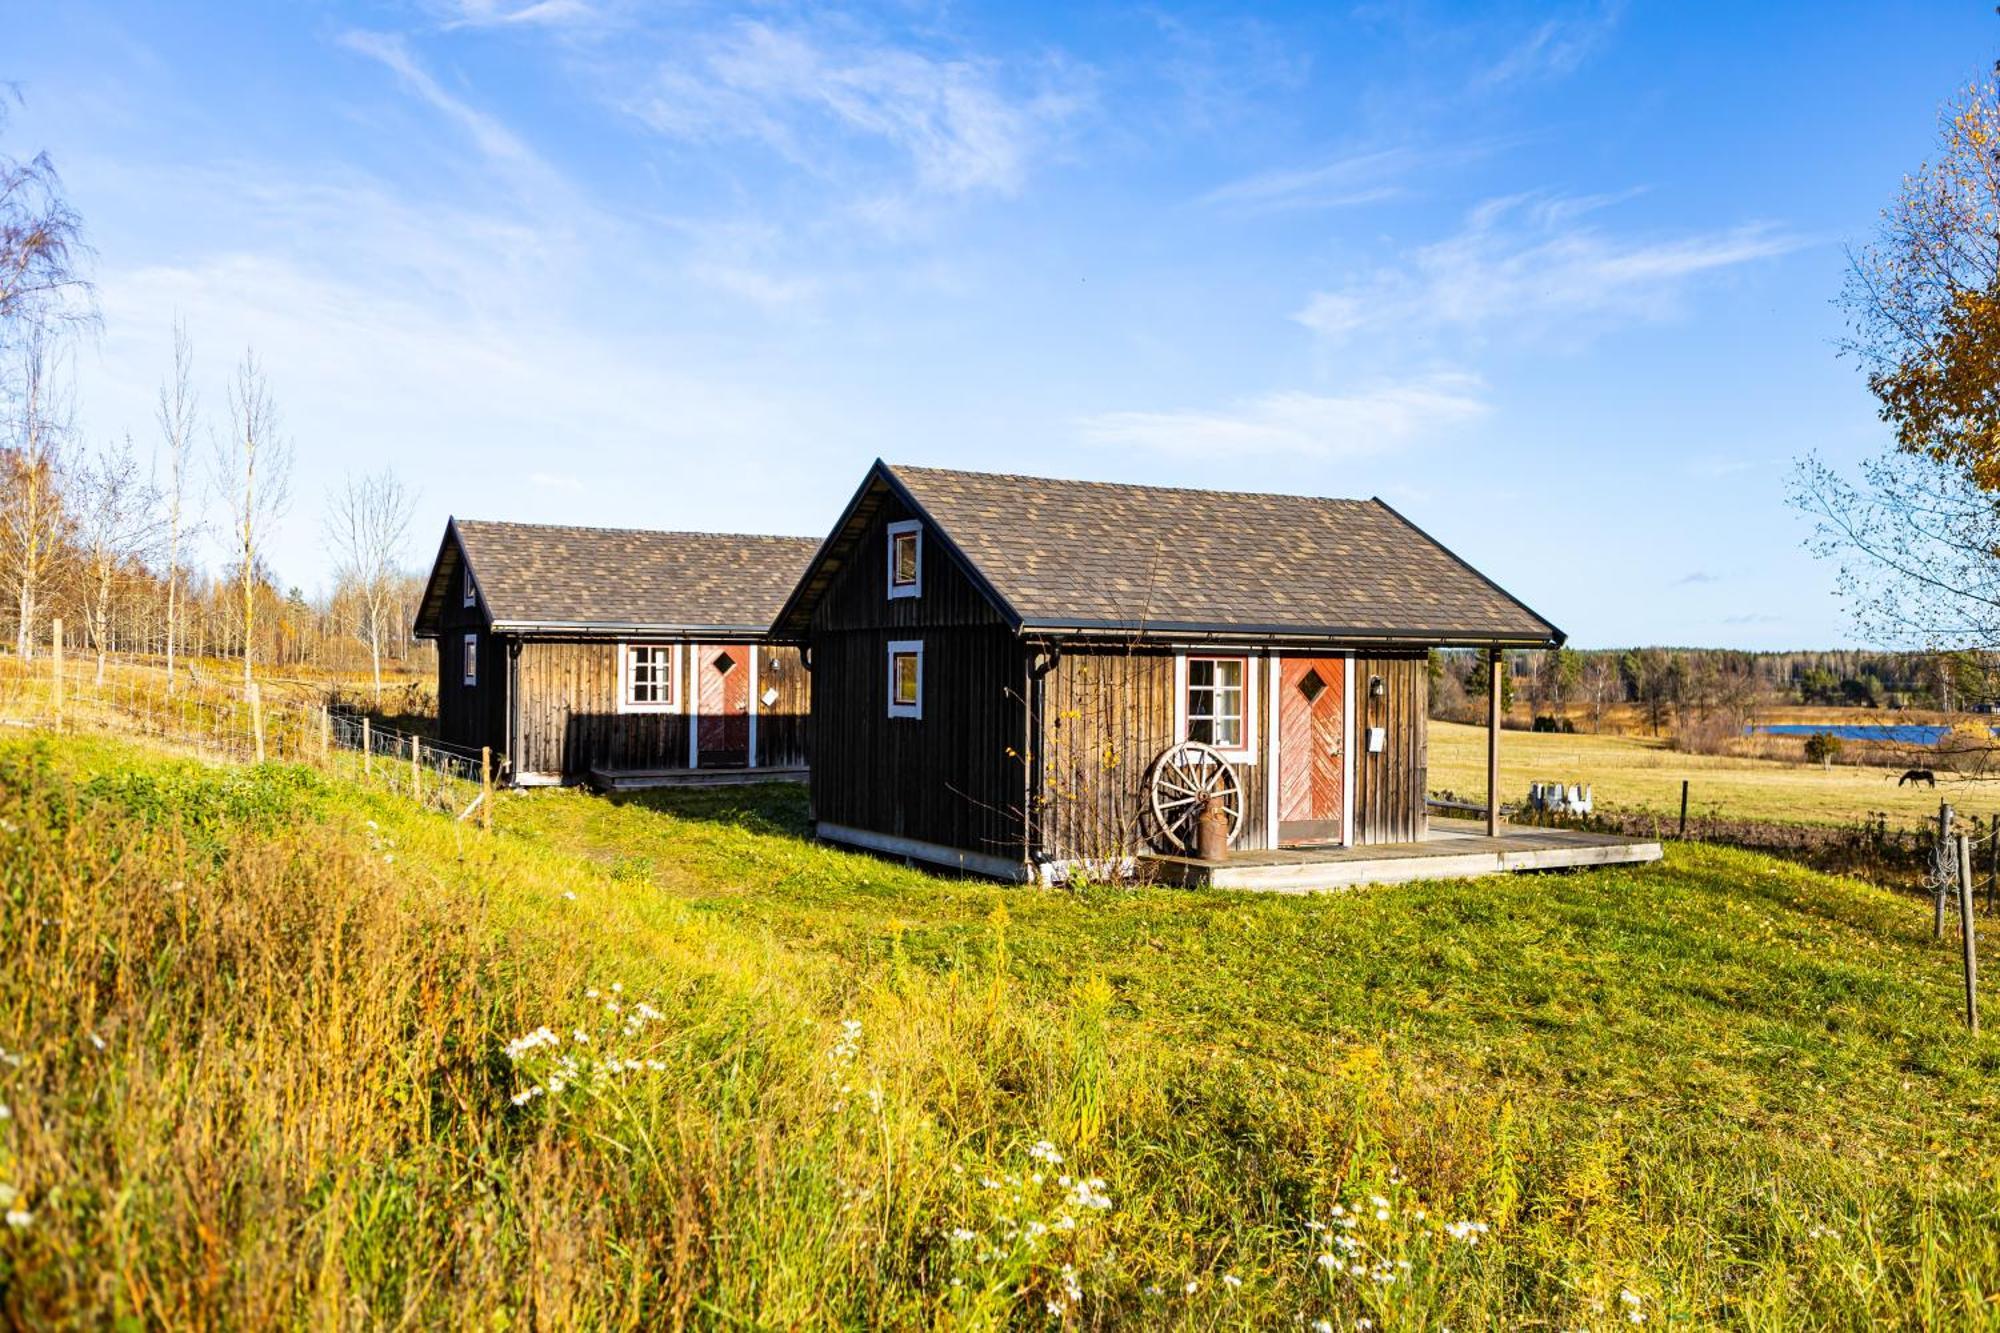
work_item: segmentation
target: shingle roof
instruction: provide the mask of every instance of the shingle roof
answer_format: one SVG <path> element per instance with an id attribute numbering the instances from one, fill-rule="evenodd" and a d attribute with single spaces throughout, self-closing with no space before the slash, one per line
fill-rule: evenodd
<path id="1" fill-rule="evenodd" d="M 496 627 L 536 625 L 611 629 L 629 627 L 762 631 L 767 628 L 819 544 L 810 538 L 577 527 L 456 519 L 453 526 L 463 546 L 485 606 Z"/>
<path id="2" fill-rule="evenodd" d="M 1266 633 L 1452 642 L 1560 642 L 1562 633 L 1382 502 L 1074 481 L 880 464 L 873 476 L 895 484 L 961 554 L 1023 628 Z"/>

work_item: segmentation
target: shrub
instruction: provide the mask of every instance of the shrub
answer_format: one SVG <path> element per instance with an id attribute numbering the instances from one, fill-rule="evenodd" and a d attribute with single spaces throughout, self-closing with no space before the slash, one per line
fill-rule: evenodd
<path id="1" fill-rule="evenodd" d="M 1809 762 L 1816 762 L 1828 768 L 1843 750 L 1843 744 L 1841 738 L 1831 733 L 1819 732 L 1811 735 L 1804 741 L 1804 757 Z"/>

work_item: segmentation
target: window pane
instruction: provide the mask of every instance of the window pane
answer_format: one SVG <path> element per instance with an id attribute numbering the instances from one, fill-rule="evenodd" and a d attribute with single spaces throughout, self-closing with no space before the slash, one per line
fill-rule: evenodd
<path id="1" fill-rule="evenodd" d="M 1243 663 L 1239 660 L 1224 660 L 1202 663 L 1213 673 L 1217 683 L 1228 689 L 1240 690 L 1242 686 Z"/>
<path id="2" fill-rule="evenodd" d="M 1212 660 L 1202 659 L 1193 659 L 1188 664 L 1188 682 L 1191 687 L 1209 687 L 1215 683 L 1217 663 Z"/>
<path id="3" fill-rule="evenodd" d="M 894 561 L 894 581 L 900 585 L 915 584 L 917 577 L 917 536 L 913 533 L 896 534 L 893 545 Z"/>
<path id="4" fill-rule="evenodd" d="M 1236 749 L 1244 744 L 1244 694 L 1246 665 L 1241 659 L 1190 659 L 1187 664 L 1186 739 L 1200 743 Z"/>
<path id="5" fill-rule="evenodd" d="M 913 704 L 917 702 L 918 692 L 918 656 L 910 653 L 898 653 L 894 660 L 894 685 L 896 702 L 900 704 Z"/>
<path id="6" fill-rule="evenodd" d="M 1214 728 L 1210 719 L 1189 717 L 1187 739 L 1204 744 L 1214 744 Z"/>

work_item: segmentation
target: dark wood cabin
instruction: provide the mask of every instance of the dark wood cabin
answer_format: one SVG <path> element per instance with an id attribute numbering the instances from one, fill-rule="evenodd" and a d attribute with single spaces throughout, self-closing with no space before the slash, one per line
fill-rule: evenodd
<path id="1" fill-rule="evenodd" d="M 1434 646 L 1543 647 L 1562 644 L 1563 634 L 1383 503 L 1077 482 L 876 464 L 774 622 L 773 639 L 805 647 L 811 672 L 811 788 L 817 832 L 825 839 L 999 878 L 1048 879 L 1079 863 L 1120 865 L 1144 850 L 1187 851 L 1207 795 L 1226 807 L 1235 850 L 1409 842 L 1426 833 L 1428 653 Z"/>
<path id="2" fill-rule="evenodd" d="M 438 738 L 471 751 L 490 746 L 515 785 L 673 779 L 686 775 L 757 769 L 775 776 L 802 775 L 807 765 L 810 685 L 797 647 L 770 642 L 768 626 L 819 543 L 804 538 L 588 528 L 453 519 L 447 526 L 415 623 L 415 634 L 438 641 Z"/>

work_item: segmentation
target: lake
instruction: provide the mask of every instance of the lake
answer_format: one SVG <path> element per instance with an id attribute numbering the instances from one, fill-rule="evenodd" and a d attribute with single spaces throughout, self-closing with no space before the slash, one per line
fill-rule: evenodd
<path id="1" fill-rule="evenodd" d="M 1747 733 L 1794 736 L 1809 736 L 1815 734 L 1830 734 L 1844 740 L 1888 742 L 1927 747 L 1936 745 L 1952 728 L 1939 724 L 1758 724 L 1746 728 Z M 1989 727 L 1989 731 L 2000 735 L 2000 729 Z"/>

